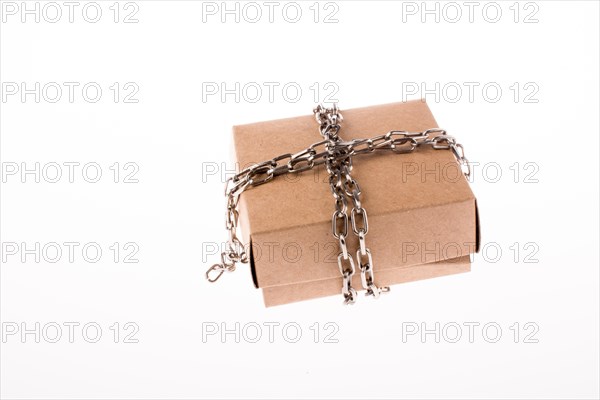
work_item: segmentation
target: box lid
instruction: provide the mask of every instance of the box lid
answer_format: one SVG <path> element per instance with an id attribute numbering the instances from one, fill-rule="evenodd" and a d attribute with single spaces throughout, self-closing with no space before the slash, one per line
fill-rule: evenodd
<path id="1" fill-rule="evenodd" d="M 445 170 L 453 177 L 442 176 L 436 180 L 435 172 L 428 173 L 423 160 L 427 157 L 427 164 L 439 164 L 439 175 L 445 175 L 441 168 L 457 164 L 451 151 L 437 151 L 430 148 L 419 148 L 416 152 L 408 154 L 397 154 L 384 152 L 358 156 L 353 159 L 354 168 L 352 173 L 362 189 L 361 198 L 371 216 L 407 209 L 427 207 L 473 199 L 473 194 L 465 178 L 454 174 L 455 170 Z M 277 177 L 267 184 L 252 188 L 242 194 L 240 204 L 245 234 L 272 231 L 297 226 L 330 222 L 333 208 L 333 201 L 327 181 L 327 174 L 322 166 L 316 170 Z M 235 158 L 241 168 L 287 153 L 295 153 L 322 139 L 313 115 L 235 126 L 233 130 Z M 410 102 L 381 105 L 342 111 L 344 118 L 340 135 L 344 140 L 372 137 L 393 130 L 421 131 L 438 126 L 426 103 L 416 99 Z"/>

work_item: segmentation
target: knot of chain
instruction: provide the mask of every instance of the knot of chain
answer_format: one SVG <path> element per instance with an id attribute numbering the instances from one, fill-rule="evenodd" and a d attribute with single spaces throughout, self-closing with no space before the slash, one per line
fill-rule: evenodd
<path id="1" fill-rule="evenodd" d="M 321 135 L 328 140 L 337 140 L 339 131 L 341 126 L 340 124 L 343 120 L 343 118 L 336 103 L 331 108 L 327 108 L 319 104 L 313 111 L 316 120 L 319 125 Z"/>

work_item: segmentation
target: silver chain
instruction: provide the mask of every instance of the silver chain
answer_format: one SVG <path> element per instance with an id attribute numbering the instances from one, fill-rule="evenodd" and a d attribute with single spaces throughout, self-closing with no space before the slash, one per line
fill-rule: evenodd
<path id="1" fill-rule="evenodd" d="M 227 245 L 227 250 L 221 253 L 221 263 L 215 264 L 206 272 L 206 279 L 210 282 L 214 282 L 218 280 L 225 271 L 231 272 L 235 270 L 237 262 L 248 263 L 248 257 L 243 245 L 237 236 L 237 230 L 239 215 L 237 207 L 240 195 L 248 185 L 244 185 L 238 187 L 233 190 L 226 190 L 227 203 L 226 218 L 226 228 L 229 234 L 229 239 Z"/>
<path id="2" fill-rule="evenodd" d="M 388 287 L 379 289 L 374 282 L 373 264 L 370 250 L 366 246 L 366 236 L 368 232 L 368 218 L 366 209 L 363 207 L 360 199 L 361 191 L 357 181 L 351 176 L 352 166 L 352 157 L 347 157 L 337 160 L 336 153 L 340 149 L 336 146 L 341 140 L 338 135 L 340 128 L 339 124 L 343 119 L 336 105 L 329 109 L 319 105 L 314 111 L 317 121 L 320 126 L 321 135 L 328 141 L 326 147 L 328 154 L 325 165 L 329 174 L 329 182 L 332 193 L 335 199 L 335 210 L 332 217 L 332 235 L 339 240 L 340 250 L 337 259 L 339 269 L 343 278 L 342 293 L 345 304 L 353 304 L 356 299 L 356 291 L 352 287 L 351 279 L 355 272 L 355 264 L 352 254 L 348 253 L 346 242 L 348 231 L 347 196 L 354 203 L 350 215 L 352 230 L 358 237 L 360 246 L 356 253 L 356 259 L 360 268 L 362 284 L 368 295 L 372 295 L 377 298 L 381 292 L 389 291 Z M 360 219 L 361 223 L 357 225 L 357 219 Z"/>
<path id="3" fill-rule="evenodd" d="M 335 209 L 332 219 L 332 233 L 339 242 L 338 266 L 343 279 L 342 292 L 345 304 L 355 303 L 356 291 L 350 283 L 355 272 L 354 261 L 346 246 L 346 240 L 348 233 L 348 197 L 353 203 L 350 218 L 353 233 L 358 237 L 359 245 L 356 254 L 361 274 L 361 281 L 367 295 L 378 297 L 380 293 L 389 291 L 389 287 L 377 287 L 374 282 L 372 255 L 366 244 L 365 238 L 368 232 L 368 218 L 367 213 L 360 200 L 361 192 L 357 182 L 351 175 L 353 156 L 387 150 L 397 153 L 407 153 L 415 151 L 418 147 L 429 146 L 436 150 L 451 150 L 465 176 L 469 179 L 471 172 L 470 165 L 464 154 L 464 148 L 454 137 L 447 135 L 445 130 L 436 128 L 419 132 L 393 131 L 367 139 L 356 139 L 349 141 L 342 141 L 339 135 L 343 118 L 336 105 L 329 109 L 320 105 L 313 111 L 324 140 L 314 143 L 304 150 L 293 154 L 286 153 L 267 161 L 249 166 L 226 181 L 225 194 L 227 200 L 226 225 L 229 235 L 227 250 L 221 253 L 221 262 L 213 265 L 206 271 L 206 279 L 210 282 L 216 282 L 225 271 L 231 272 L 235 270 L 237 262 L 248 263 L 248 257 L 243 245 L 237 236 L 238 214 L 238 204 L 240 195 L 249 188 L 263 184 L 282 174 L 302 172 L 324 164 L 329 174 L 329 184 L 335 200 Z"/>
<path id="4" fill-rule="evenodd" d="M 346 194 L 352 197 L 353 193 L 347 191 L 346 183 L 351 182 L 351 189 L 358 191 L 358 186 L 350 174 L 352 159 L 349 157 L 338 159 L 337 151 L 344 151 L 336 146 L 341 140 L 338 135 L 343 118 L 335 104 L 330 110 L 319 105 L 313 112 L 319 126 L 321 134 L 326 141 L 326 150 L 328 154 L 325 159 L 325 165 L 329 175 L 329 184 L 335 200 L 335 209 L 332 216 L 332 234 L 339 242 L 340 251 L 337 258 L 338 266 L 343 279 L 342 292 L 345 304 L 353 304 L 356 300 L 357 292 L 352 286 L 352 278 L 355 273 L 355 265 L 353 257 L 348 251 L 346 241 L 348 234 L 348 219 Z"/>

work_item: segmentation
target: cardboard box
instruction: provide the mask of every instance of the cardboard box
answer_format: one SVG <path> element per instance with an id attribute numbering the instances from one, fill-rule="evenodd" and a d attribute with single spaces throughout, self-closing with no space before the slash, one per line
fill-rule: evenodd
<path id="1" fill-rule="evenodd" d="M 406 155 L 383 151 L 354 157 L 352 174 L 361 188 L 361 200 L 368 214 L 369 229 L 366 242 L 372 253 L 376 284 L 380 286 L 464 272 L 470 269 L 469 254 L 477 251 L 480 242 L 476 200 L 451 151 L 431 149 L 428 145 Z M 309 171 L 279 176 L 267 184 L 249 189 L 240 197 L 240 221 L 243 242 L 251 244 L 251 268 L 255 286 L 262 289 L 266 306 L 281 304 L 340 293 L 342 280 L 337 264 L 338 244 L 331 231 L 331 220 L 334 208 L 334 200 L 327 182 L 328 176 L 324 166 Z M 287 153 L 295 153 L 322 139 L 313 115 L 238 126 L 233 128 L 235 157 L 240 168 Z M 341 111 L 344 117 L 340 134 L 343 140 L 374 137 L 392 130 L 421 131 L 438 126 L 427 105 L 422 100 Z M 354 255 L 359 244 L 356 237 L 349 228 L 348 249 Z M 353 285 L 357 290 L 361 288 L 358 266 Z"/>

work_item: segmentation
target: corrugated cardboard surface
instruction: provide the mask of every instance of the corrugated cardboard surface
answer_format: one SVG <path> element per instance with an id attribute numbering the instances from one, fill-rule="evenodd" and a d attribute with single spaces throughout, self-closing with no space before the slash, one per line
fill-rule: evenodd
<path id="1" fill-rule="evenodd" d="M 369 227 L 366 243 L 372 252 L 376 281 L 389 274 L 390 282 L 402 282 L 410 267 L 462 257 L 474 252 L 476 241 L 476 205 L 474 196 L 465 178 L 459 174 L 457 164 L 451 151 L 420 148 L 409 154 L 379 152 L 355 157 L 352 174 L 362 189 L 361 200 L 368 213 Z M 244 242 L 252 241 L 254 276 L 258 287 L 265 288 L 265 302 L 270 305 L 330 294 L 331 282 L 340 283 L 337 261 L 337 242 L 331 235 L 331 220 L 334 207 L 334 200 L 327 183 L 327 172 L 321 167 L 298 174 L 281 176 L 266 184 L 247 190 L 240 199 L 240 221 Z M 286 153 L 295 153 L 322 139 L 312 114 L 300 117 L 238 126 L 233 129 L 236 160 L 241 168 Z M 393 130 L 420 131 L 438 126 L 426 104 L 420 101 L 412 101 L 342 111 L 344 118 L 340 135 L 345 140 L 372 137 Z M 448 268 L 423 267 L 423 274 L 410 272 L 419 279 L 455 273 L 459 262 Z M 350 250 L 358 248 L 357 240 L 349 228 L 348 246 Z M 306 296 L 289 296 L 293 284 L 293 292 L 306 291 Z M 301 283 L 321 281 L 313 286 Z M 283 291 L 272 287 L 286 285 Z"/>

